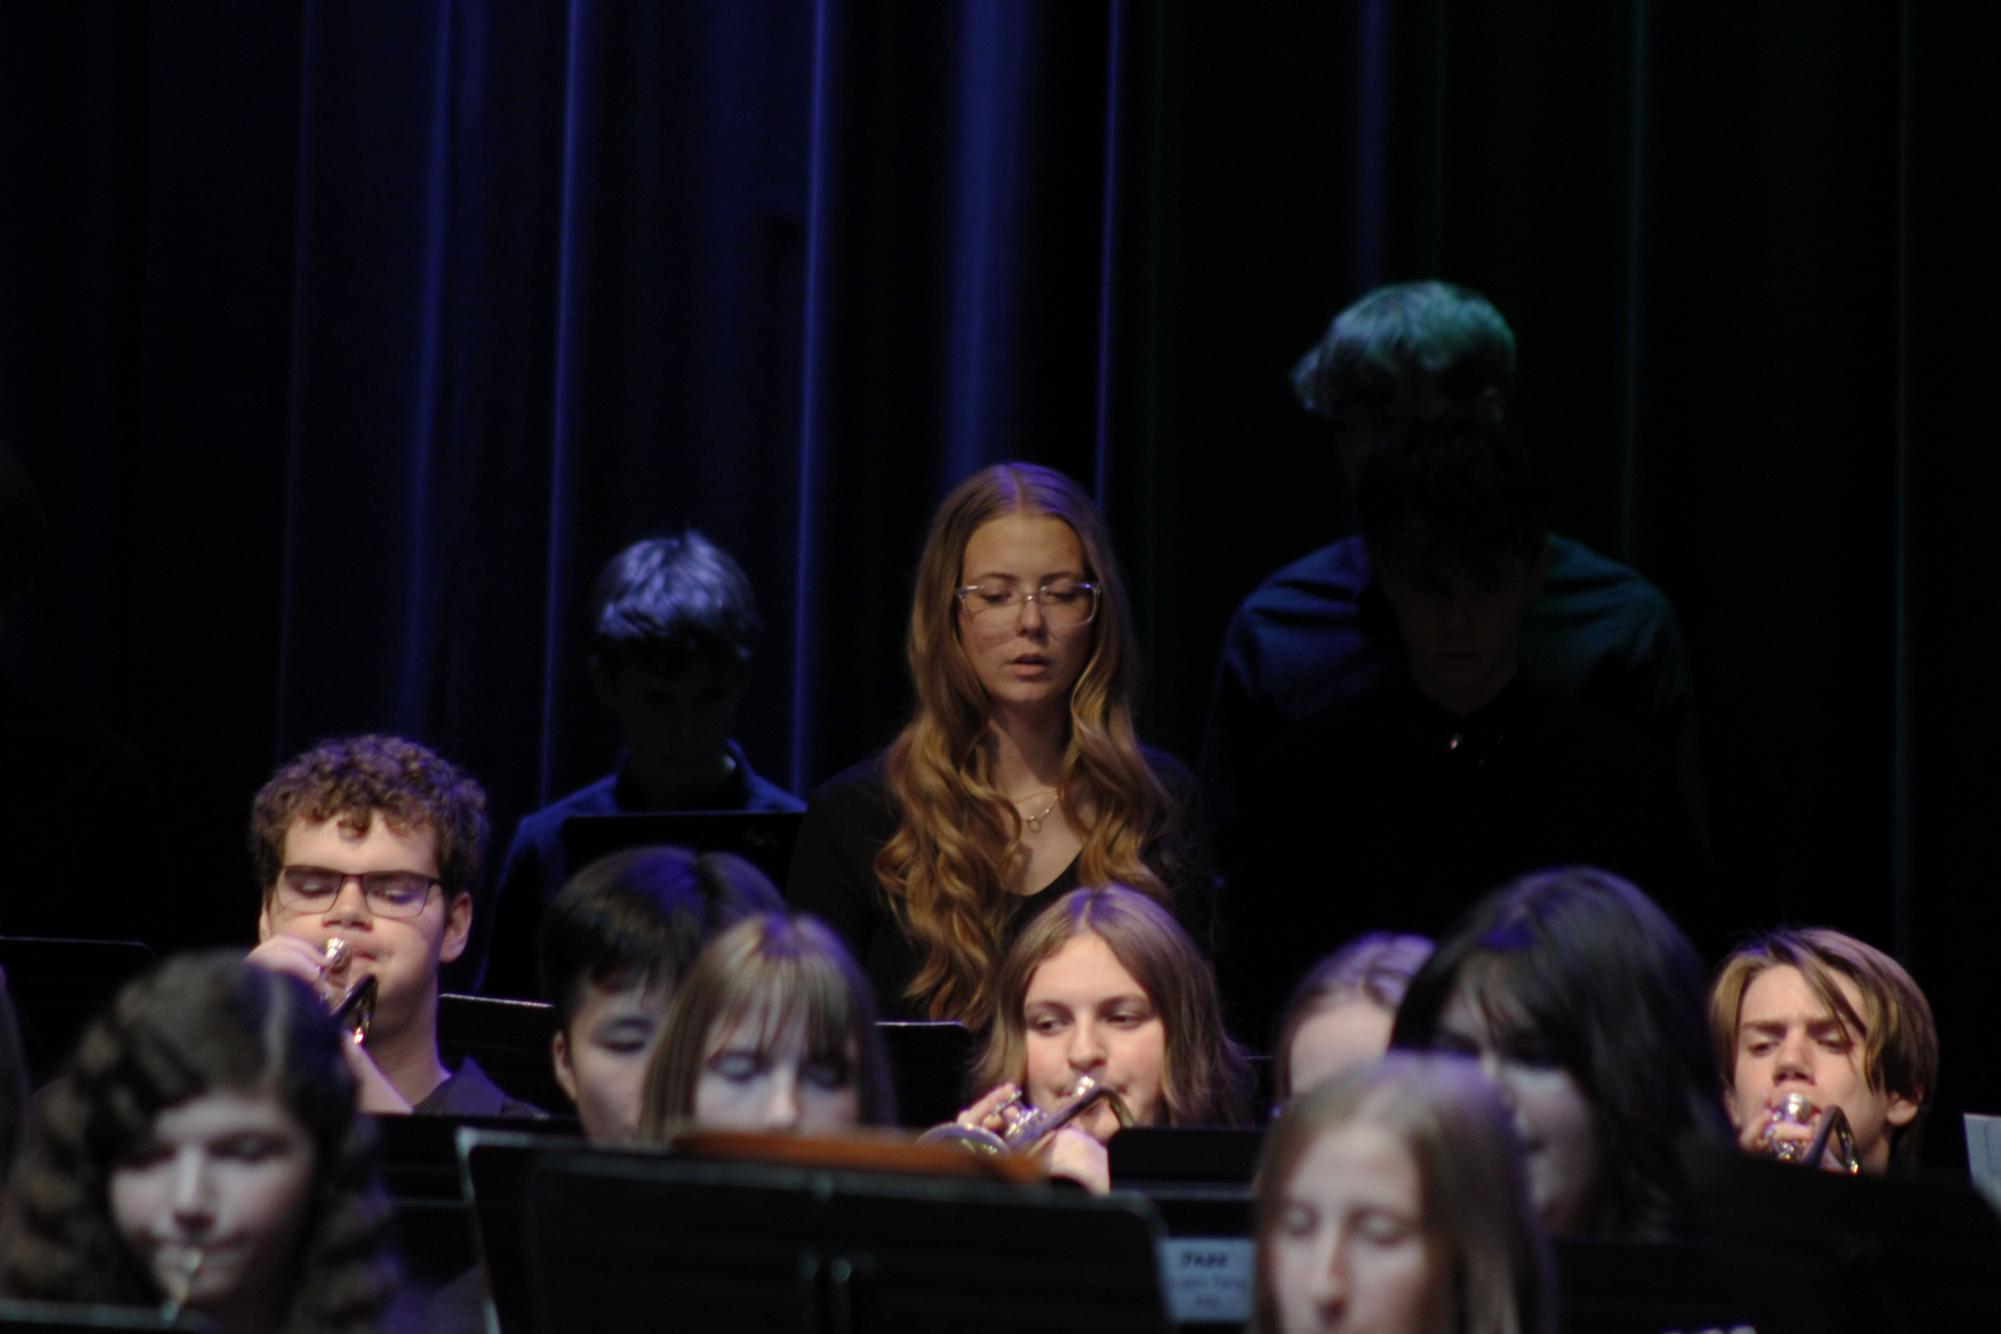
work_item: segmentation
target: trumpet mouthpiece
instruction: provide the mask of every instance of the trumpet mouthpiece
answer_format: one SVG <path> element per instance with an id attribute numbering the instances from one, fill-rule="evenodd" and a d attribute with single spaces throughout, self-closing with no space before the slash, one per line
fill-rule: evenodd
<path id="1" fill-rule="evenodd" d="M 199 1246 L 180 1246 L 162 1255 L 163 1287 L 162 1313 L 169 1318 L 176 1316 L 185 1305 L 192 1290 L 194 1280 L 204 1261 L 204 1253 Z"/>

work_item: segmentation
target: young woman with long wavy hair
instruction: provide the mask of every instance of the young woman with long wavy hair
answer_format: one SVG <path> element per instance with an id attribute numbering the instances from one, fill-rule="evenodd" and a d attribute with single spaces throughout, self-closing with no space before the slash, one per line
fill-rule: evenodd
<path id="1" fill-rule="evenodd" d="M 1139 746 L 1132 721 L 1140 668 L 1125 590 L 1099 509 L 1074 481 L 1043 466 L 1009 462 L 984 469 L 955 488 L 936 513 L 918 565 L 906 652 L 917 699 L 913 717 L 885 752 L 827 784 L 813 796 L 789 879 L 788 900 L 832 925 L 855 951 L 887 1014 L 960 1020 L 982 1028 L 993 1016 L 999 964 L 1020 924 L 1078 884 L 1123 883 L 1169 906 L 1200 941 L 1208 936 L 1210 880 L 1205 849 L 1193 841 L 1193 782 L 1179 765 Z"/>

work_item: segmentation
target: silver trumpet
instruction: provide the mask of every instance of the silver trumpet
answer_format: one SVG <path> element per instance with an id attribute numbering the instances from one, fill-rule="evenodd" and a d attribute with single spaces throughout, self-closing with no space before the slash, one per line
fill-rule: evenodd
<path id="1" fill-rule="evenodd" d="M 357 1046 L 365 1042 L 372 1024 L 377 994 L 377 979 L 369 974 L 349 988 L 331 1006 L 331 1014 L 345 1035 Z M 351 956 L 351 948 L 345 938 L 334 936 L 325 941 L 322 971 L 329 975 L 345 967 Z"/>
<path id="2" fill-rule="evenodd" d="M 192 1289 L 194 1280 L 204 1261 L 204 1252 L 197 1246 L 182 1246 L 174 1248 L 165 1258 L 161 1310 L 162 1317 L 170 1320 L 178 1316 L 185 1306 Z"/>
<path id="3" fill-rule="evenodd" d="M 920 1144 L 952 1145 L 977 1154 L 1033 1154 L 1057 1132 L 1102 1101 L 1111 1108 L 1122 1129 L 1133 1124 L 1132 1115 L 1116 1092 L 1089 1076 L 1082 1076 L 1065 1099 L 1047 1110 L 1028 1105 L 1022 1092 L 995 1110 L 1007 1124 L 1000 1134 L 983 1127 L 950 1122 L 933 1127 L 917 1138 Z"/>
<path id="4" fill-rule="evenodd" d="M 1774 1160 L 1818 1168 L 1831 1148 L 1842 1169 L 1849 1175 L 1860 1175 L 1861 1165 L 1851 1126 L 1840 1106 L 1827 1107 L 1824 1114 L 1805 1094 L 1795 1091 L 1787 1094 L 1769 1114 L 1766 1151 Z M 1809 1143 L 1772 1138 L 1769 1131 L 1782 1124 L 1808 1125 L 1817 1114 L 1821 1116 L 1821 1127 Z"/>

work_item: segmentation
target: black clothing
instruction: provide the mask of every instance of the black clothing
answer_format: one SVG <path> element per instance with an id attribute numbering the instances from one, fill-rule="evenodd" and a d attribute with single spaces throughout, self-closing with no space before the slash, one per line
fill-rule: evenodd
<path id="1" fill-rule="evenodd" d="M 895 920 L 874 870 L 874 859 L 902 823 L 883 778 L 880 755 L 835 777 L 812 793 L 789 874 L 786 897 L 791 908 L 823 919 L 847 944 L 871 984 L 885 1019 L 927 1018 L 903 992 L 922 964 L 920 955 Z M 1195 782 L 1184 766 L 1163 753 L 1147 750 L 1144 757 L 1181 808 L 1172 826 L 1147 843 L 1144 859 L 1169 888 L 1176 917 L 1206 953 L 1212 945 L 1213 873 L 1197 815 Z M 1033 894 L 1016 896 L 1007 934 L 1008 943 L 1041 910 L 1080 885 L 1075 860 L 1050 884 Z"/>
<path id="2" fill-rule="evenodd" d="M 1402 645 L 1360 536 L 1350 536 L 1279 570 L 1244 601 L 1227 631 L 1210 705 L 1201 763 L 1204 807 L 1214 825 L 1217 856 L 1227 878 L 1243 845 L 1256 836 L 1243 804 L 1270 754 L 1301 726 L 1373 708 L 1406 681 Z M 1596 554 L 1578 542 L 1552 534 L 1547 541 L 1549 559 L 1541 592 L 1523 618 L 1520 650 L 1524 672 L 1553 691 L 1612 717 L 1650 738 L 1673 765 L 1690 819 L 1700 833 L 1703 807 L 1688 657 L 1671 607 L 1659 590 L 1630 568 Z"/>
<path id="3" fill-rule="evenodd" d="M 412 1112 L 421 1115 L 472 1116 L 505 1116 L 541 1119 L 549 1115 L 544 1110 L 524 1101 L 513 1098 L 491 1081 L 473 1058 L 466 1057 L 457 1071 L 412 1107 Z"/>
<path id="4" fill-rule="evenodd" d="M 160 793 L 157 771 L 133 743 L 90 716 L 17 687 L 0 663 L 0 846 L 6 849 L 5 874 L 0 880 L 0 935 L 142 941 L 161 955 L 199 943 L 240 937 L 255 914 L 255 895 L 217 893 L 212 885 L 186 883 L 195 860 L 180 823 L 163 816 L 172 806 Z"/>
<path id="5" fill-rule="evenodd" d="M 561 826 L 572 817 L 645 813 L 651 809 L 621 763 L 615 772 L 522 819 L 509 847 L 491 900 L 492 944 L 467 971 L 446 974 L 449 989 L 475 990 L 496 997 L 531 998 L 539 996 L 539 931 L 543 912 L 568 880 L 570 870 L 561 843 Z M 789 812 L 805 809 L 800 799 L 757 774 L 736 742 L 727 743 L 732 767 L 717 788 L 683 802 L 678 809 L 689 811 Z"/>
<path id="6" fill-rule="evenodd" d="M 479 1266 L 475 1265 L 438 1288 L 426 1305 L 423 1327 L 428 1334 L 485 1334 L 487 1294 L 484 1276 Z"/>
<path id="7" fill-rule="evenodd" d="M 1233 884 L 1232 944 L 1240 948 L 1228 978 L 1256 1033 L 1265 1033 L 1289 989 L 1315 960 L 1364 930 L 1406 931 L 1436 937 L 1485 892 L 1525 872 L 1560 865 L 1596 865 L 1630 879 L 1678 917 L 1708 891 L 1703 858 L 1666 764 L 1645 738 L 1614 720 L 1518 677 L 1489 704 L 1464 719 L 1444 713 L 1407 684 L 1387 693 L 1375 709 L 1320 720 L 1275 749 L 1251 792 L 1259 833 Z"/>

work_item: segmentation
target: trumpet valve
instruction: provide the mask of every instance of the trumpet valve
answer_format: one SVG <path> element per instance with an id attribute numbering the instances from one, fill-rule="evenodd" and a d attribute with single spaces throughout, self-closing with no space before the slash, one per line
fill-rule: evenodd
<path id="1" fill-rule="evenodd" d="M 1819 1109 L 1804 1093 L 1794 1091 L 1788 1093 L 1769 1110 L 1765 1136 L 1766 1153 L 1780 1162 L 1798 1162 L 1808 1149 L 1807 1141 L 1778 1137 L 1775 1132 L 1783 1125 L 1807 1126 L 1818 1115 Z"/>

